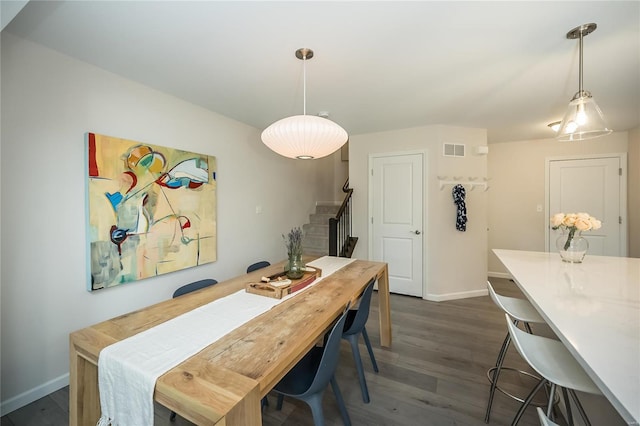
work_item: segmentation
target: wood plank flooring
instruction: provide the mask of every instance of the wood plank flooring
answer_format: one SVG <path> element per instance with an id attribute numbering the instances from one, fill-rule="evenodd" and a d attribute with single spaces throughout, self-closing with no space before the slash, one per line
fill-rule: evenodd
<path id="1" fill-rule="evenodd" d="M 342 342 L 340 363 L 337 376 L 353 425 L 483 425 L 489 386 L 485 371 L 494 364 L 506 331 L 504 315 L 492 302 L 488 296 L 435 303 L 407 296 L 391 295 L 393 338 L 393 349 L 384 349 L 379 346 L 377 294 L 373 294 L 368 330 L 380 371 L 374 373 L 363 342 L 361 348 L 371 400 L 369 404 L 363 404 L 350 347 L 346 341 Z M 60 426 L 68 424 L 68 386 L 1 418 L 1 426 Z M 269 394 L 270 405 L 262 412 L 264 426 L 287 425 L 313 425 L 309 408 L 302 402 L 286 398 L 282 411 L 275 410 L 276 397 Z M 520 404 L 497 392 L 492 412 L 490 425 L 509 425 Z M 523 380 L 516 374 L 505 374 L 501 379 L 501 384 L 520 395 L 525 395 L 533 384 L 530 380 Z M 324 396 L 324 410 L 327 425 L 342 425 L 333 394 L 329 389 Z M 515 285 L 508 280 L 491 278 L 491 282 L 500 294 L 523 297 Z M 175 423 L 169 423 L 169 411 L 156 403 L 155 426 L 192 424 L 178 417 Z M 512 347 L 504 364 L 525 370 L 529 368 Z M 520 423 L 524 426 L 539 425 L 534 409 L 530 408 Z M 551 331 L 545 326 L 534 327 L 534 333 L 551 335 Z"/>

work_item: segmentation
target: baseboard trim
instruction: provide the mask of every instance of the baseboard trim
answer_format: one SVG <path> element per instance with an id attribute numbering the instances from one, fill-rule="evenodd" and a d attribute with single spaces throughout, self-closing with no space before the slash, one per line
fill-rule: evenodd
<path id="1" fill-rule="evenodd" d="M 503 272 L 495 272 L 489 271 L 488 273 L 488 277 L 498 278 L 511 279 L 512 279 L 511 275 L 509 273 Z"/>
<path id="2" fill-rule="evenodd" d="M 426 300 L 437 302 L 452 300 L 474 297 L 479 297 L 488 295 L 488 289 L 480 289 L 482 290 L 477 290 L 461 292 L 452 293 L 444 294 L 428 294 L 423 298 Z"/>
<path id="3" fill-rule="evenodd" d="M 27 405 L 60 389 L 68 385 L 69 383 L 69 375 L 68 373 L 61 376 L 27 391 L 0 403 L 0 416 L 3 416 L 9 413 Z"/>

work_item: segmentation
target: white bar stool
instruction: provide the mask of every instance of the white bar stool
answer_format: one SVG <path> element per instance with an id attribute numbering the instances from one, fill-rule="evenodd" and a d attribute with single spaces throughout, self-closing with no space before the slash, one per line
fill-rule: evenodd
<path id="1" fill-rule="evenodd" d="M 556 387 L 560 386 L 563 390 L 563 394 L 567 411 L 569 425 L 574 424 L 571 412 L 571 407 L 567 392 L 571 395 L 586 426 L 591 426 L 587 416 L 575 393 L 576 390 L 587 393 L 601 395 L 600 391 L 583 369 L 569 352 L 562 342 L 544 337 L 526 333 L 515 326 L 511 321 L 508 315 L 505 315 L 510 335 L 516 349 L 527 362 L 542 378 L 537 386 L 533 389 L 520 408 L 511 425 L 516 425 L 538 390 L 547 383 L 551 385 L 547 407 L 546 417 L 551 415 Z"/>
<path id="2" fill-rule="evenodd" d="M 493 288 L 490 282 L 487 283 L 489 294 L 494 303 L 508 315 L 516 325 L 520 322 L 522 322 L 526 330 L 531 333 L 530 323 L 545 323 L 544 319 L 538 313 L 528 300 L 498 295 Z M 490 392 L 485 417 L 485 423 L 489 423 L 490 415 L 495 391 L 498 390 L 511 398 L 523 403 L 524 399 L 518 397 L 504 390 L 498 386 L 498 379 L 502 370 L 512 370 L 540 381 L 540 378 L 527 372 L 508 367 L 504 367 L 503 364 L 511 339 L 511 335 L 507 332 L 494 367 L 490 368 L 487 372 L 487 376 L 491 384 Z"/>
<path id="3" fill-rule="evenodd" d="M 559 426 L 558 424 L 550 420 L 545 414 L 543 410 L 539 407 L 537 407 L 537 412 L 542 426 Z"/>

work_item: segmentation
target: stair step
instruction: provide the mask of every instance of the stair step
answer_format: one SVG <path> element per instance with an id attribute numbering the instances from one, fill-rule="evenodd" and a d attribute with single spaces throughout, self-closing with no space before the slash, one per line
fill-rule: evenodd
<path id="1" fill-rule="evenodd" d="M 328 235 L 329 229 L 329 224 L 323 224 L 311 223 L 309 224 L 303 224 L 303 231 L 305 235 L 305 239 L 311 236 L 324 236 Z"/>
<path id="2" fill-rule="evenodd" d="M 316 210 L 315 210 L 317 214 L 329 214 L 335 216 L 335 215 L 338 211 L 340 207 L 340 205 L 334 204 L 322 204 L 322 203 L 316 205 Z"/>
<path id="3" fill-rule="evenodd" d="M 314 213 L 310 215 L 310 223 L 315 224 L 327 224 L 328 226 L 329 220 L 329 219 L 335 217 L 335 215 L 333 214 L 326 214 Z"/>
<path id="4" fill-rule="evenodd" d="M 328 236 L 319 236 L 315 237 L 311 237 L 307 238 L 303 241 L 303 250 L 308 248 L 309 249 L 316 249 L 325 250 L 328 252 L 329 239 Z"/>
<path id="5" fill-rule="evenodd" d="M 304 252 L 304 254 L 312 256 L 316 256 L 320 257 L 329 255 L 328 254 L 328 251 L 312 249 L 305 249 Z"/>
<path id="6" fill-rule="evenodd" d="M 304 254 L 321 256 L 328 255 L 329 251 L 329 219 L 334 218 L 340 207 L 340 205 L 333 203 L 318 203 L 316 206 L 316 212 L 309 215 L 310 223 L 302 225 L 305 237 L 303 241 L 303 250 Z"/>

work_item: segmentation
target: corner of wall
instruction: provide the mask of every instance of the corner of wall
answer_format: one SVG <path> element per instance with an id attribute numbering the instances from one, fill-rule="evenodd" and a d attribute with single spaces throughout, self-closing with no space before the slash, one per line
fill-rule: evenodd
<path id="1" fill-rule="evenodd" d="M 636 127 L 628 132 L 628 155 L 627 159 L 628 163 L 627 196 L 627 206 L 628 212 L 636 212 L 640 210 L 640 127 Z M 637 214 L 627 214 L 628 222 L 628 257 L 640 258 L 640 216 Z"/>

